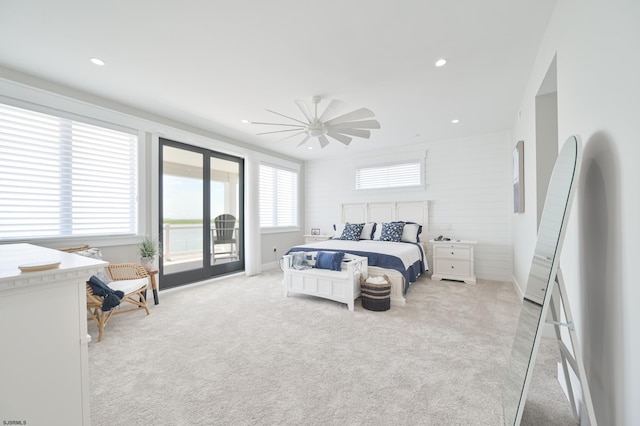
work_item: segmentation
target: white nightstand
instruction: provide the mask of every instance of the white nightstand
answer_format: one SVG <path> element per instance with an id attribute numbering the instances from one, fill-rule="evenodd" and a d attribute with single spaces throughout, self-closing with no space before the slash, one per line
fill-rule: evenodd
<path id="1" fill-rule="evenodd" d="M 474 247 L 477 241 L 462 240 L 444 241 L 440 241 L 430 240 L 433 247 L 433 257 L 434 271 L 431 278 L 434 280 L 439 280 L 446 279 L 463 281 L 469 284 L 476 284 L 476 279 L 474 269 Z"/>
<path id="2" fill-rule="evenodd" d="M 306 234 L 308 235 L 303 235 L 303 236 L 305 240 L 305 244 L 325 241 L 332 237 L 332 235 L 325 235 L 327 234 L 319 235 L 314 235 Z"/>

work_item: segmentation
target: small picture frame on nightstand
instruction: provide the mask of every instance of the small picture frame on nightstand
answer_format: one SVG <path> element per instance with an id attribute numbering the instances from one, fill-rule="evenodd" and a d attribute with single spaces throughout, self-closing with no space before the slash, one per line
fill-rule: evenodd
<path id="1" fill-rule="evenodd" d="M 311 235 L 320 235 L 320 229 L 318 228 L 311 228 Z"/>

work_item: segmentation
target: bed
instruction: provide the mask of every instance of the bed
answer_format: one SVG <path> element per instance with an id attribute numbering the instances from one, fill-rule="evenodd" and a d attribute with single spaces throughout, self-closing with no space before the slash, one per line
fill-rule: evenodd
<path id="1" fill-rule="evenodd" d="M 336 231 L 332 239 L 292 247 L 287 253 L 299 251 L 340 251 L 368 258 L 368 274 L 376 276 L 388 275 L 392 285 L 391 300 L 392 305 L 405 305 L 406 296 L 411 284 L 422 274 L 429 270 L 424 244 L 420 237 L 426 239 L 428 219 L 428 203 L 424 201 L 407 202 L 348 203 L 340 205 L 340 222 L 335 225 Z M 343 231 L 342 227 L 346 224 L 375 224 L 376 231 L 370 235 L 375 239 L 367 238 L 367 226 L 362 234 L 363 239 L 353 240 L 338 240 Z M 389 224 L 395 222 L 403 222 L 405 231 L 401 242 L 379 241 L 383 223 Z"/>

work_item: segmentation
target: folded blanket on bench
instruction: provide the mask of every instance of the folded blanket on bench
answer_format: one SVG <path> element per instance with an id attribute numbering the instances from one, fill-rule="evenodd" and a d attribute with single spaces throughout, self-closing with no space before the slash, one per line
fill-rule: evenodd
<path id="1" fill-rule="evenodd" d="M 124 292 L 117 290 L 113 290 L 96 276 L 94 274 L 87 283 L 91 287 L 93 294 L 99 297 L 103 297 L 102 311 L 106 312 L 109 311 L 120 304 L 122 297 L 124 297 Z"/>

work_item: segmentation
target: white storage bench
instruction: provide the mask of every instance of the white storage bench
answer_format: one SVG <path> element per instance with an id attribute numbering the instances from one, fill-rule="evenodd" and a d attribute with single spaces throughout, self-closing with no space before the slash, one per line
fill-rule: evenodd
<path id="1" fill-rule="evenodd" d="M 285 297 L 293 293 L 306 294 L 336 301 L 347 304 L 349 310 L 354 312 L 354 300 L 360 296 L 360 276 L 368 278 L 368 258 L 349 254 L 345 254 L 341 266 L 341 271 L 314 268 L 304 269 L 293 269 L 292 255 L 283 255 L 283 268 L 284 272 L 283 287 Z M 306 254 L 315 257 L 316 252 L 306 252 Z"/>

